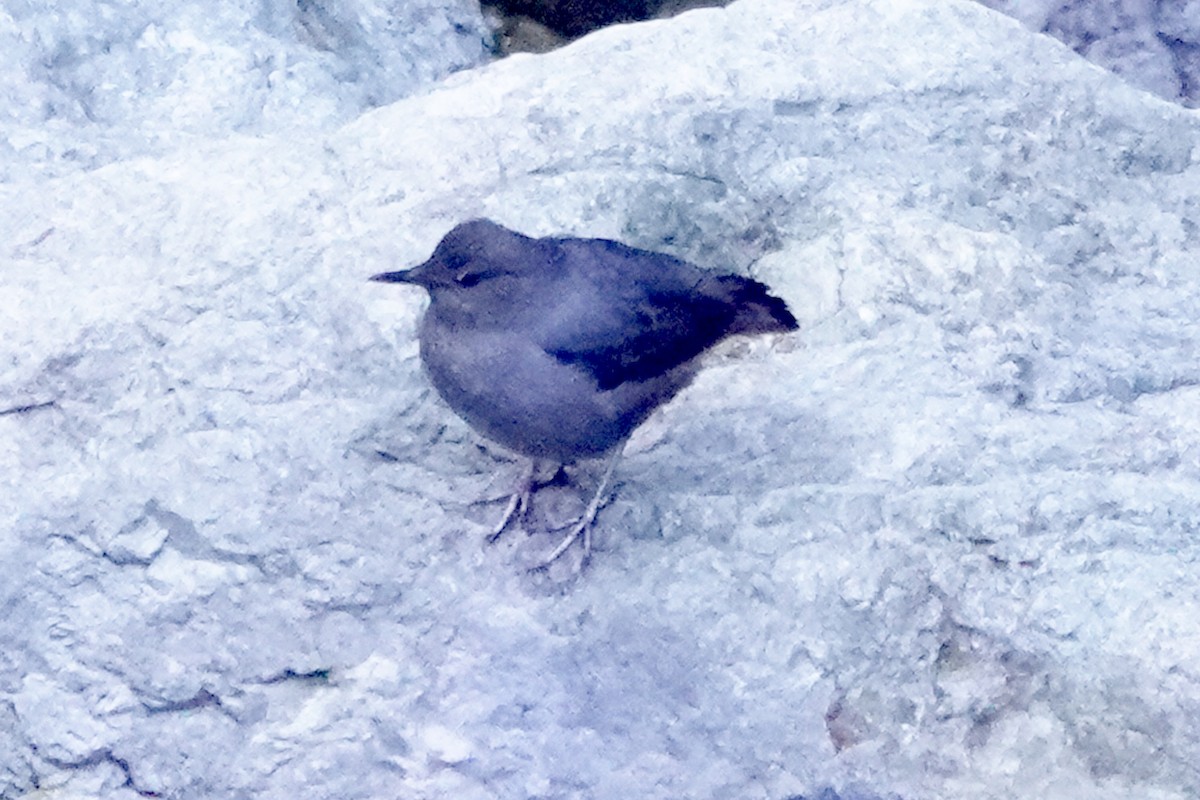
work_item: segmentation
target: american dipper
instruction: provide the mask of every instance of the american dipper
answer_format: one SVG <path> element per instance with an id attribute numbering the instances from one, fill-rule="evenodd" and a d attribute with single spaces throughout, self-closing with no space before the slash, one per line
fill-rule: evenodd
<path id="1" fill-rule="evenodd" d="M 374 275 L 371 281 L 413 283 L 429 291 L 430 301 L 419 330 L 421 360 L 436 389 L 450 407 L 485 437 L 532 459 L 490 539 L 495 540 L 516 516 L 525 513 L 536 486 L 537 459 L 560 465 L 612 453 L 603 477 L 584 514 L 542 564 L 550 564 L 583 534 L 585 560 L 590 552 L 590 529 L 626 439 L 639 424 L 692 380 L 698 355 L 729 335 L 791 331 L 798 325 L 783 300 L 769 294 L 766 285 L 741 276 L 710 272 L 665 254 L 637 249 L 610 240 L 563 237 L 530 238 L 483 218 L 459 224 L 446 234 L 427 261 L 409 270 Z"/>

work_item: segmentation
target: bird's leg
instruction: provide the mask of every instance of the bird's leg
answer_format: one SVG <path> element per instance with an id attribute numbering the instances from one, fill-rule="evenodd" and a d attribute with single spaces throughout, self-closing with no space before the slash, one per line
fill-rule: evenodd
<path id="1" fill-rule="evenodd" d="M 605 499 L 605 495 L 615 469 L 624 449 L 625 442 L 623 439 L 618 445 L 609 459 L 599 484 L 583 515 L 571 527 L 569 532 L 552 552 L 535 569 L 545 568 L 566 552 L 582 533 L 583 539 L 583 553 L 581 565 L 589 559 L 591 548 L 591 527 Z"/>
<path id="2" fill-rule="evenodd" d="M 531 459 L 523 471 L 513 492 L 501 520 L 488 536 L 488 543 L 495 542 L 509 526 L 513 520 L 524 515 L 528 509 L 532 495 L 537 486 L 536 480 L 537 468 L 537 460 Z"/>

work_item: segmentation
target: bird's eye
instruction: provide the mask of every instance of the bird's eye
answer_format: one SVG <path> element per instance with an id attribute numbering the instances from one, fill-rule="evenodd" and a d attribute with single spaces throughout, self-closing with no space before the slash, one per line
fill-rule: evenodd
<path id="1" fill-rule="evenodd" d="M 486 274 L 479 272 L 460 272 L 455 279 L 460 286 L 466 287 L 470 287 L 475 285 L 482 281 Z"/>

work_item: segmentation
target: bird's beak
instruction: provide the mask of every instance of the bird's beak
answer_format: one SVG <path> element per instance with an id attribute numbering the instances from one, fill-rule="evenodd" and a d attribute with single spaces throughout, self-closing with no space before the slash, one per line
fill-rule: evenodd
<path id="1" fill-rule="evenodd" d="M 402 270 L 404 271 L 388 272 L 377 274 L 369 278 L 369 280 L 378 282 L 401 283 L 416 283 L 413 274 L 414 270 Z"/>

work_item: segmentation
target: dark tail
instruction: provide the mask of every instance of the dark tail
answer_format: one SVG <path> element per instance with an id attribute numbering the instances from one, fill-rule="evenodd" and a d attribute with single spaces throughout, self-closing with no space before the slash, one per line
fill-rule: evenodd
<path id="1" fill-rule="evenodd" d="M 799 327 L 797 321 L 783 300 L 769 293 L 769 287 L 757 281 L 735 275 L 719 275 L 705 278 L 703 291 L 724 301 L 735 309 L 735 316 L 727 331 L 727 335 L 781 332 L 793 331 Z"/>

